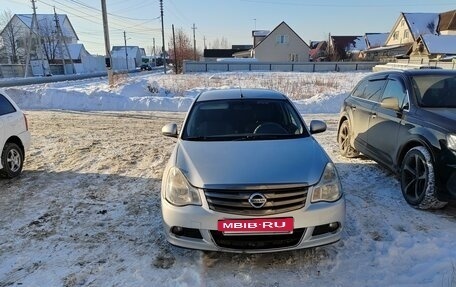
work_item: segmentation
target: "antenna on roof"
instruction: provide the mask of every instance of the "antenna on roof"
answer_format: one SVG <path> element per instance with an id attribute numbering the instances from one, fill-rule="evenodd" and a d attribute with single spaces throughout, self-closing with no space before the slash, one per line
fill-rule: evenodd
<path id="1" fill-rule="evenodd" d="M 238 74 L 238 80 L 239 84 L 240 96 L 241 99 L 244 98 L 242 90 L 241 81 L 239 73 Z"/>

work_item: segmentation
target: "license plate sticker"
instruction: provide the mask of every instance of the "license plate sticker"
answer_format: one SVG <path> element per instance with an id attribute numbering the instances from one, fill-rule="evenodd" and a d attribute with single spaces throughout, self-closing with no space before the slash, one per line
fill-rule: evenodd
<path id="1" fill-rule="evenodd" d="M 292 233 L 294 228 L 294 218 L 268 218 L 266 219 L 227 219 L 218 221 L 218 231 L 226 233 L 254 234 L 257 233 Z"/>

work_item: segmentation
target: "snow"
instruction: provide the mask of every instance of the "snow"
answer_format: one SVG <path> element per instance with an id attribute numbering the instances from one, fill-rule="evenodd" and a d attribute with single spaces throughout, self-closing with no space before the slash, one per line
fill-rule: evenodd
<path id="1" fill-rule="evenodd" d="M 438 211 L 419 211 L 408 206 L 402 196 L 397 178 L 374 162 L 363 157 L 350 159 L 339 156 L 336 139 L 339 104 L 357 82 L 368 73 L 237 73 L 182 75 L 167 75 L 143 73 L 117 80 L 117 86 L 109 87 L 105 78 L 8 88 L 8 92 L 27 113 L 33 140 L 22 176 L 14 180 L 0 180 L 0 286 L 308 286 L 456 286 L 456 210 L 453 205 Z M 291 96 L 306 120 L 321 119 L 328 123 L 328 131 L 315 136 L 336 164 L 341 178 L 347 204 L 346 224 L 341 241 L 331 245 L 296 251 L 271 254 L 232 254 L 182 249 L 168 245 L 162 232 L 159 195 L 162 172 L 174 144 L 173 139 L 161 136 L 161 126 L 172 121 L 181 124 L 190 103 L 200 91 L 234 86 L 274 88 Z"/>
<path id="2" fill-rule="evenodd" d="M 426 46 L 431 54 L 441 54 L 456 55 L 456 35 L 431 35 L 427 34 L 429 35 L 422 35 L 422 38 Z"/>
<path id="3" fill-rule="evenodd" d="M 387 39 L 389 35 L 389 33 L 366 33 L 366 38 L 369 44 L 369 47 L 370 49 L 383 46 L 386 42 Z"/>
<path id="4" fill-rule="evenodd" d="M 439 21 L 439 13 L 404 13 L 404 17 L 405 17 L 409 25 L 410 29 L 414 36 L 414 39 L 417 39 L 420 35 L 427 34 L 437 34 L 437 32 Z"/>
<path id="5" fill-rule="evenodd" d="M 187 111 L 193 100 L 200 92 L 216 87 L 223 88 L 241 87 L 246 88 L 261 86 L 278 90 L 291 97 L 300 111 L 308 113 L 338 113 L 343 100 L 355 83 L 366 74 L 362 72 L 354 73 L 346 73 L 336 77 L 337 73 L 242 73 L 233 73 L 205 74 L 188 76 L 140 75 L 127 79 L 119 79 L 122 83 L 110 89 L 105 78 L 84 80 L 69 82 L 27 86 L 7 89 L 8 93 L 21 108 L 27 110 L 57 109 L 85 111 L 159 111 L 182 112 Z"/>

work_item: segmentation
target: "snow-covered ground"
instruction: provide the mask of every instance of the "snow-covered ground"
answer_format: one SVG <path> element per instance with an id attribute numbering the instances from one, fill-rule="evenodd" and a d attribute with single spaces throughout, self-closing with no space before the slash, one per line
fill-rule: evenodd
<path id="1" fill-rule="evenodd" d="M 365 158 L 347 159 L 340 156 L 335 140 L 340 103 L 348 92 L 365 73 L 290 74 L 280 73 L 229 74 L 173 75 L 144 74 L 124 79 L 115 88 L 108 87 L 104 78 L 71 82 L 29 86 L 6 89 L 27 112 L 33 140 L 22 177 L 12 180 L 0 179 L 0 286 L 320 286 L 456 286 L 456 208 L 451 206 L 439 211 L 420 211 L 409 207 L 403 198 L 396 178 L 374 162 Z M 159 191 L 162 172 L 173 145 L 172 139 L 160 135 L 161 126 L 172 121 L 181 123 L 188 105 L 199 91 L 213 87 L 240 86 L 244 88 L 251 87 L 274 88 L 290 95 L 303 114 L 304 120 L 323 119 L 328 123 L 328 131 L 315 136 L 334 161 L 341 176 L 347 202 L 347 222 L 341 241 L 332 245 L 297 251 L 272 254 L 230 254 L 181 249 L 170 245 L 165 241 L 161 227 Z"/>

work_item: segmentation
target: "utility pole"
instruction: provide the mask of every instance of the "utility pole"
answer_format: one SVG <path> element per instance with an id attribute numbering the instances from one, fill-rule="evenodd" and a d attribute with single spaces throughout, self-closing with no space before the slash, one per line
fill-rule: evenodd
<path id="1" fill-rule="evenodd" d="M 155 38 L 153 38 L 153 53 L 155 59 L 156 50 L 155 43 Z"/>
<path id="2" fill-rule="evenodd" d="M 67 74 L 66 70 L 65 61 L 65 57 L 62 46 L 61 39 L 59 31 L 59 20 L 55 10 L 55 5 L 54 8 L 54 19 L 56 28 L 57 40 L 58 44 L 59 52 L 62 58 L 63 71 L 65 75 Z M 70 57 L 71 59 L 71 56 Z"/>
<path id="3" fill-rule="evenodd" d="M 59 39 L 58 39 L 60 54 L 61 52 L 62 57 L 64 72 L 66 74 L 67 74 L 66 71 L 64 53 L 62 47 L 62 40 L 65 47 L 65 49 L 69 57 L 71 65 L 72 65 L 73 73 L 74 75 L 76 72 L 76 71 L 73 60 L 68 47 L 65 40 L 56 11 L 54 6 L 54 14 L 56 25 L 56 27 Z"/>
<path id="4" fill-rule="evenodd" d="M 193 50 L 194 54 L 194 61 L 198 60 L 196 58 L 196 45 L 195 30 L 197 29 L 194 23 L 193 24 L 192 28 L 193 32 L 193 44 L 194 42 L 193 48 L 194 52 Z"/>
<path id="5" fill-rule="evenodd" d="M 167 63 L 166 65 L 165 47 L 165 43 L 164 30 L 163 7 L 163 0 L 160 0 L 160 13 L 161 17 L 162 35 L 162 55 L 164 71 L 164 74 L 166 74 L 166 69 Z"/>
<path id="6" fill-rule="evenodd" d="M 106 0 L 101 0 L 102 11 L 103 25 L 104 32 L 105 50 L 106 55 L 105 59 L 106 67 L 107 67 L 108 81 L 111 86 L 113 85 L 113 78 L 112 63 L 112 59 L 110 51 L 110 47 L 109 32 L 107 14 L 106 4 Z"/>
<path id="7" fill-rule="evenodd" d="M 207 49 L 206 42 L 206 37 L 205 36 L 203 37 L 204 49 Z"/>
<path id="8" fill-rule="evenodd" d="M 33 12 L 31 26 L 29 32 L 29 34 L 27 46 L 27 55 L 26 60 L 25 73 L 24 77 L 27 77 L 29 65 L 30 65 L 30 55 L 31 51 L 32 43 L 33 32 L 36 25 L 36 33 L 38 37 L 38 50 L 35 46 L 35 50 L 37 53 L 39 52 L 41 60 L 43 73 L 44 77 L 46 75 L 44 65 L 43 52 L 41 49 L 41 43 L 42 45 L 41 36 L 39 30 L 39 25 L 37 19 L 36 12 L 36 8 L 35 4 L 36 0 L 31 0 L 32 4 Z"/>
<path id="9" fill-rule="evenodd" d="M 125 49 L 126 63 L 126 68 L 128 74 L 128 55 L 127 46 L 126 31 L 123 32 L 124 36 L 124 45 Z"/>
<path id="10" fill-rule="evenodd" d="M 174 57 L 174 61 L 175 73 L 178 74 L 177 56 L 176 49 L 176 44 L 175 35 L 174 24 L 172 24 L 173 43 Z"/>

